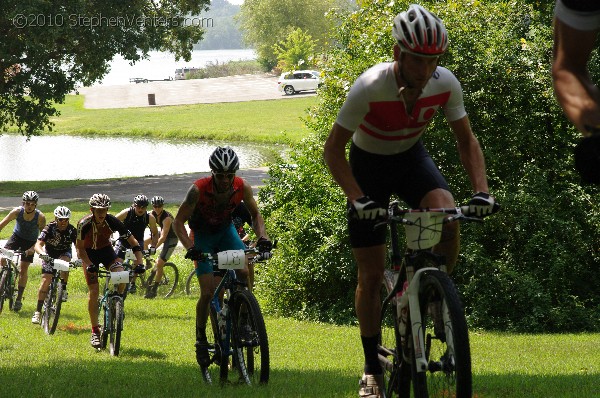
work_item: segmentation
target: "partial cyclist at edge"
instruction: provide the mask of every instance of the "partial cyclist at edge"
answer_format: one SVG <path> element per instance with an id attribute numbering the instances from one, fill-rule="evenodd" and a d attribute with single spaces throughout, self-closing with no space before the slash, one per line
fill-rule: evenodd
<path id="1" fill-rule="evenodd" d="M 158 231 L 154 215 L 148 213 L 147 209 L 149 202 L 148 198 L 144 194 L 139 194 L 134 197 L 132 205 L 128 208 L 124 209 L 117 214 L 116 218 L 120 220 L 142 246 L 143 245 L 146 227 L 150 229 L 150 251 L 155 252 L 157 246 L 158 236 Z M 132 248 L 127 237 L 121 236 L 117 241 L 115 245 L 115 251 L 119 262 L 123 262 L 125 257 L 126 250 Z M 129 286 L 129 292 L 134 293 L 137 291 L 135 275 Z"/>
<path id="2" fill-rule="evenodd" d="M 75 227 L 70 223 L 71 213 L 70 209 L 64 206 L 58 206 L 54 211 L 55 220 L 47 224 L 40 234 L 34 248 L 36 253 L 40 255 L 47 255 L 54 259 L 60 259 L 69 262 L 72 258 L 72 248 L 76 241 L 77 231 Z M 48 292 L 55 271 L 52 263 L 42 260 L 42 280 L 38 292 L 38 298 L 36 310 L 32 317 L 32 323 L 39 324 L 40 322 L 42 308 Z M 61 278 L 64 283 L 62 292 L 62 297 L 58 298 L 63 301 L 67 301 L 67 287 L 69 272 L 61 272 Z"/>
<path id="3" fill-rule="evenodd" d="M 474 194 L 469 203 L 471 210 L 480 216 L 491 214 L 495 201 L 489 194 L 484 157 L 478 141 L 474 135 L 463 102 L 463 95 L 460 83 L 450 71 L 438 65 L 439 58 L 448 48 L 448 38 L 445 26 L 437 16 L 419 5 L 413 5 L 393 19 L 392 34 L 397 43 L 393 46 L 394 62 L 375 65 L 362 74 L 352 86 L 324 145 L 324 159 L 335 181 L 339 184 L 348 200 L 348 227 L 351 245 L 358 269 L 358 284 L 355 297 L 355 304 L 365 361 L 363 375 L 359 382 L 359 397 L 384 397 L 382 369 L 378 360 L 377 346 L 380 335 L 379 319 L 381 308 L 380 293 L 386 258 L 386 227 L 375 228 L 375 224 L 386 219 L 391 194 L 395 194 L 413 208 L 430 208 L 455 207 L 455 202 L 445 179 L 432 160 L 421 139 L 438 108 L 442 109 L 456 140 L 461 162 L 469 177 Z M 434 248 L 435 252 L 445 256 L 450 274 L 457 260 L 459 248 L 459 235 L 458 222 L 444 225 L 442 242 Z M 346 144 L 351 140 L 349 160 L 345 155 Z"/>
<path id="4" fill-rule="evenodd" d="M 270 252 L 272 245 L 266 232 L 264 222 L 253 195 L 252 187 L 245 180 L 235 175 L 240 166 L 238 156 L 231 147 L 217 147 L 209 158 L 209 165 L 212 172 L 211 176 L 196 180 L 189 189 L 176 215 L 174 225 L 175 231 L 183 246 L 187 249 L 186 259 L 196 260 L 201 253 L 213 253 L 226 250 L 242 250 L 246 249 L 232 221 L 232 212 L 240 202 L 244 201 L 252 217 L 252 227 L 257 237 L 257 248 L 261 253 Z M 206 327 L 210 301 L 220 279 L 214 276 L 211 262 L 206 260 L 196 262 L 196 273 L 199 281 L 201 293 L 196 308 L 196 358 L 199 366 L 207 366 L 210 360 L 206 332 Z M 245 269 L 237 275 L 242 279 L 247 279 L 247 263 Z M 185 227 L 186 220 L 194 237 L 189 237 Z"/>
<path id="5" fill-rule="evenodd" d="M 142 248 L 136 239 L 120 220 L 107 212 L 111 205 L 110 198 L 105 194 L 97 193 L 89 199 L 90 213 L 81 219 L 77 226 L 76 248 L 78 256 L 81 260 L 85 278 L 88 286 L 88 308 L 92 329 L 90 340 L 90 344 L 97 349 L 101 348 L 101 338 L 98 318 L 99 312 L 98 302 L 99 294 L 99 285 L 98 274 L 100 263 L 106 269 L 112 272 L 117 272 L 125 270 L 119 261 L 111 243 L 112 234 L 117 232 L 128 241 L 136 257 L 136 266 L 134 270 L 137 273 L 144 272 Z M 124 283 L 119 289 L 119 293 L 123 293 L 125 289 Z"/>
<path id="6" fill-rule="evenodd" d="M 169 259 L 173 253 L 179 241 L 172 226 L 174 219 L 173 215 L 168 211 L 164 209 L 164 198 L 161 196 L 155 196 L 151 198 L 152 209 L 151 215 L 155 218 L 156 222 L 160 228 L 160 235 L 154 245 L 157 249 L 163 245 L 156 263 L 156 271 L 154 283 L 144 297 L 149 299 L 157 297 L 157 289 L 161 282 L 164 274 L 163 269 L 165 264 Z M 145 247 L 152 246 L 153 236 L 144 242 Z"/>
<path id="7" fill-rule="evenodd" d="M 556 97 L 566 116 L 584 136 L 575 149 L 575 165 L 584 182 L 600 184 L 600 89 L 597 84 L 592 81 L 588 67 L 592 51 L 596 46 L 596 42 L 600 28 L 600 0 L 558 0 L 555 5 L 553 61 L 552 70 L 553 82 Z"/>
<path id="8" fill-rule="evenodd" d="M 46 220 L 45 216 L 37 207 L 39 196 L 35 191 L 25 191 L 22 196 L 22 205 L 14 208 L 8 213 L 0 223 L 0 231 L 13 220 L 16 220 L 13 233 L 9 238 L 4 247 L 6 249 L 24 251 L 20 261 L 20 267 L 17 296 L 12 309 L 16 312 L 21 311 L 23 296 L 28 280 L 28 270 L 29 266 L 33 261 L 35 251 L 34 247 L 40 232 L 46 226 Z M 5 265 L 5 260 L 2 258 L 2 265 Z"/>

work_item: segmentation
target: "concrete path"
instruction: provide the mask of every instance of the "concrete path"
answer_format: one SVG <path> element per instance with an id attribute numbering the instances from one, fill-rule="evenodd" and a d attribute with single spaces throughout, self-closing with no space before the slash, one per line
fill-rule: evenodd
<path id="1" fill-rule="evenodd" d="M 37 191 L 40 196 L 39 205 L 54 204 L 69 201 L 87 201 L 95 193 L 105 193 L 114 201 L 131 202 L 136 194 L 142 193 L 150 198 L 157 195 L 164 197 L 166 203 L 179 205 L 183 200 L 189 188 L 196 179 L 208 176 L 208 172 L 141 177 L 113 180 L 64 188 Z M 268 167 L 239 170 L 237 175 L 243 178 L 253 187 L 255 196 L 260 186 L 264 185 L 264 181 L 268 178 Z M 21 197 L 0 197 L 0 211 L 6 211 L 20 205 L 22 201 Z"/>
<path id="2" fill-rule="evenodd" d="M 207 79 L 200 79 L 165 81 L 157 81 L 145 83 L 131 83 L 126 85 L 98 86 L 79 88 L 79 93 L 85 96 L 84 106 L 89 109 L 112 108 L 143 107 L 154 106 L 149 104 L 149 95 L 152 95 L 156 106 L 207 103 L 232 102 L 297 98 L 298 95 L 317 95 L 314 91 L 288 96 L 278 91 L 277 76 L 262 74 L 260 75 L 241 75 Z"/>

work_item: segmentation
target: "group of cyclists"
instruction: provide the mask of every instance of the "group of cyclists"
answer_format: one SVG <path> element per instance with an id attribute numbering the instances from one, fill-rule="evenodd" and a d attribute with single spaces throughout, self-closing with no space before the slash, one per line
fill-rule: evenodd
<path id="1" fill-rule="evenodd" d="M 382 370 L 378 360 L 377 345 L 380 338 L 380 289 L 386 259 L 385 230 L 374 226 L 385 218 L 390 197 L 395 194 L 413 208 L 455 207 L 455 202 L 445 178 L 432 160 L 421 139 L 436 112 L 442 110 L 455 137 L 460 158 L 475 193 L 469 202 L 470 212 L 483 218 L 493 212 L 495 200 L 489 193 L 484 157 L 465 110 L 461 85 L 452 72 L 438 65 L 439 57 L 445 53 L 450 42 L 442 19 L 423 7 L 413 4 L 394 18 L 392 26 L 394 61 L 373 66 L 362 74 L 353 84 L 325 143 L 323 155 L 327 167 L 347 198 L 347 219 L 349 236 L 358 271 L 355 304 L 364 355 L 364 372 L 359 383 L 359 397 L 384 397 Z M 36 207 L 39 195 L 32 191 L 24 192 L 22 205 L 10 212 L 0 224 L 0 230 L 12 220 L 18 220 L 6 247 L 24 251 L 15 310 L 20 310 L 27 279 L 27 269 L 35 252 L 70 260 L 72 243 L 83 261 L 85 277 L 89 288 L 89 311 L 92 328 L 91 345 L 99 348 L 97 269 L 100 264 L 111 270 L 121 270 L 124 250 L 131 247 L 136 256 L 136 271 L 143 271 L 141 250 L 144 245 L 154 248 L 162 246 L 156 280 L 162 279 L 161 267 L 180 241 L 189 260 L 197 260 L 201 253 L 246 248 L 232 220 L 239 203 L 245 202 L 247 213 L 238 217 L 248 219 L 257 238 L 257 246 L 261 252 L 269 252 L 272 246 L 250 185 L 236 174 L 240 161 L 231 147 L 218 147 L 209 158 L 211 174 L 192 183 L 175 216 L 163 209 L 163 197 L 152 197 L 152 212 L 147 212 L 148 198 L 143 195 L 136 196 L 131 207 L 115 215 L 108 214 L 110 199 L 105 194 L 95 194 L 89 199 L 90 213 L 78 222 L 77 229 L 69 224 L 70 210 L 62 206 L 55 208 L 55 220 L 47 225 L 43 214 Z M 591 80 L 586 66 L 600 26 L 600 3 L 595 1 L 558 0 L 556 6 L 553 75 L 557 97 L 566 114 L 587 139 L 576 154 L 577 168 L 585 179 L 597 182 L 600 178 L 599 134 L 600 130 L 600 95 L 597 87 Z M 210 263 L 198 260 L 195 267 L 202 291 L 196 306 L 196 358 L 204 366 L 209 360 L 207 339 L 205 333 L 209 304 L 217 282 Z M 444 224 L 442 242 L 434 250 L 446 257 L 451 273 L 459 252 L 458 223 Z M 36 311 L 31 321 L 37 322 L 52 270 L 44 264 Z M 114 249 L 110 240 L 114 231 L 121 235 Z M 151 231 L 149 239 L 143 240 L 147 226 Z M 245 270 L 240 275 L 251 280 L 251 273 Z M 351 150 L 346 158 L 346 147 L 349 142 Z M 155 297 L 155 289 L 145 297 Z"/>
<path id="2" fill-rule="evenodd" d="M 88 309 L 91 325 L 90 345 L 95 348 L 101 348 L 98 301 L 99 293 L 98 272 L 100 265 L 109 271 L 122 272 L 126 249 L 131 249 L 135 256 L 134 275 L 145 271 L 142 253 L 144 246 L 153 254 L 162 246 L 156 265 L 156 277 L 144 296 L 150 299 L 156 297 L 157 288 L 163 278 L 163 267 L 181 240 L 186 252 L 186 258 L 196 260 L 201 253 L 213 253 L 226 250 L 245 249 L 248 237 L 244 229 L 245 222 L 251 225 L 257 237 L 256 247 L 263 253 L 270 251 L 272 247 L 250 185 L 235 174 L 239 168 L 239 158 L 231 147 L 217 147 L 208 160 L 212 175 L 194 182 L 175 217 L 164 208 L 164 198 L 160 196 L 149 198 L 142 194 L 135 196 L 131 206 L 114 215 L 110 214 L 111 201 L 107 194 L 93 194 L 89 200 L 90 212 L 79 221 L 76 228 L 70 222 L 71 212 L 66 206 L 58 206 L 54 211 L 55 220 L 47 224 L 45 216 L 37 207 L 39 196 L 35 191 L 24 192 L 22 205 L 13 209 L 0 223 L 0 230 L 14 219 L 15 227 L 4 248 L 23 251 L 17 298 L 13 307 L 16 312 L 22 308 L 23 293 L 27 283 L 28 268 L 32 261 L 34 253 L 68 261 L 73 257 L 72 246 L 76 249 L 77 256 L 82 262 L 84 275 L 88 288 Z M 212 268 L 207 262 L 195 261 L 196 271 L 202 291 L 197 304 L 197 324 L 206 325 L 208 304 L 216 286 Z M 54 271 L 51 263 L 42 259 L 42 280 L 38 292 L 38 301 L 31 323 L 39 324 L 43 305 Z M 198 363 L 208 359 L 208 348 L 205 335 L 199 335 L 196 344 Z M 64 291 L 62 300 L 67 301 L 66 287 L 69 273 L 63 273 L 62 280 Z M 133 294 L 136 290 L 135 277 L 129 283 L 129 292 Z M 253 283 L 247 267 L 240 276 Z M 119 286 L 119 292 L 124 294 L 125 284 Z M 147 228 L 150 232 L 149 238 L 145 239 Z M 113 244 L 115 233 L 119 237 Z M 147 210 L 151 202 L 152 212 Z"/>

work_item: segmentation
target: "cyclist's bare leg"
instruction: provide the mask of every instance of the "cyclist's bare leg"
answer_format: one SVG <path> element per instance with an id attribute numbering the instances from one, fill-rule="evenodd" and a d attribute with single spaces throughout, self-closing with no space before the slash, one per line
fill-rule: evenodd
<path id="1" fill-rule="evenodd" d="M 361 335 L 368 337 L 374 336 L 380 333 L 379 324 L 381 303 L 380 292 L 385 265 L 385 256 L 386 252 L 385 245 L 369 247 L 359 248 L 353 248 L 353 253 L 357 263 L 358 269 L 358 285 L 355 294 L 355 306 Z"/>
<path id="2" fill-rule="evenodd" d="M 49 286 L 51 282 L 52 278 L 52 274 L 42 274 L 42 278 L 40 286 L 38 292 L 38 301 L 44 301 L 46 297 L 49 290 Z"/>
<path id="3" fill-rule="evenodd" d="M 31 263 L 29 262 L 21 261 L 20 264 L 20 270 L 18 284 L 18 289 L 17 300 L 21 300 L 25 288 L 27 284 L 28 278 L 28 268 Z"/>
<path id="4" fill-rule="evenodd" d="M 88 296 L 88 310 L 92 327 L 97 327 L 99 324 L 98 320 L 99 310 L 98 306 L 99 288 L 99 283 L 94 283 L 87 286 L 89 291 Z"/>
<path id="5" fill-rule="evenodd" d="M 209 311 L 209 306 L 217 284 L 217 280 L 212 273 L 209 273 L 198 276 L 201 292 L 196 307 L 196 321 L 197 331 L 201 333 L 206 331 L 206 327 Z M 205 336 L 196 336 L 199 337 L 206 337 Z"/>
<path id="6" fill-rule="evenodd" d="M 455 222 L 443 225 L 442 238 L 440 243 L 434 247 L 434 252 L 441 255 L 444 255 L 446 259 L 447 271 L 450 275 L 455 265 L 458 257 L 460 245 L 459 227 L 459 223 Z M 427 193 L 420 203 L 419 206 L 423 208 L 446 208 L 455 207 L 455 203 L 452 195 L 449 191 L 442 189 L 436 189 Z"/>
<path id="7" fill-rule="evenodd" d="M 154 280 L 154 283 L 157 284 L 162 280 L 164 272 L 163 270 L 165 262 L 166 261 L 159 257 L 157 261 L 156 262 L 156 272 Z"/>

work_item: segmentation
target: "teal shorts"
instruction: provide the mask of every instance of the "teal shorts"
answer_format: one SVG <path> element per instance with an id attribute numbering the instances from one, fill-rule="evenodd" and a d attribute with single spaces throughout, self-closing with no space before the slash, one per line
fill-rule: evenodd
<path id="1" fill-rule="evenodd" d="M 226 250 L 244 250 L 246 247 L 239 236 L 233 223 L 230 224 L 216 231 L 207 231 L 202 229 L 194 230 L 194 247 L 204 253 L 215 253 Z M 196 275 L 198 276 L 211 273 L 214 271 L 212 262 L 207 260 L 205 261 L 197 261 L 196 268 Z"/>

